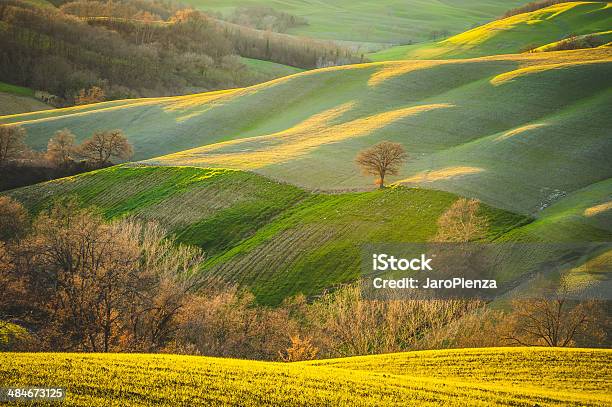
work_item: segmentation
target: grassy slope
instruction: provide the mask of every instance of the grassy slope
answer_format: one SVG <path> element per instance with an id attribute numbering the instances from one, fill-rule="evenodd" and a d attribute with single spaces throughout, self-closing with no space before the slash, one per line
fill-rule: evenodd
<path id="1" fill-rule="evenodd" d="M 249 70 L 262 75 L 269 78 L 277 78 L 297 73 L 304 71 L 304 69 L 289 66 L 267 61 L 250 58 L 240 57 L 241 62 L 245 64 Z"/>
<path id="2" fill-rule="evenodd" d="M 7 115 L 52 109 L 52 107 L 44 103 L 30 97 L 20 96 L 8 93 L 0 92 L 0 115 Z"/>
<path id="3" fill-rule="evenodd" d="M 273 304 L 294 293 L 316 294 L 333 285 L 354 280 L 360 273 L 361 244 L 377 242 L 404 242 L 427 241 L 435 232 L 435 220 L 457 198 L 449 193 L 400 187 L 382 191 L 329 195 L 308 193 L 296 187 L 277 183 L 256 175 L 238 171 L 164 167 L 114 167 L 112 168 L 15 190 L 9 193 L 36 213 L 51 204 L 53 198 L 71 195 L 77 196 L 85 205 L 96 205 L 107 218 L 131 215 L 160 222 L 183 242 L 203 247 L 209 257 L 202 270 L 209 276 L 251 287 L 260 301 Z M 491 219 L 490 237 L 495 237 L 526 221 L 524 217 L 485 207 L 482 213 Z"/>
<path id="4" fill-rule="evenodd" d="M 187 356 L 110 354 L 0 354 L 0 382 L 7 386 L 63 386 L 67 388 L 66 406 L 106 406 L 111 399 L 125 406 L 146 405 L 177 406 L 238 404 L 246 406 L 265 405 L 302 406 L 354 405 L 373 406 L 400 405 L 459 405 L 482 406 L 498 405 L 529 406 L 591 406 L 611 404 L 612 376 L 612 352 L 608 350 L 529 348 L 493 348 L 485 349 L 431 351 L 361 357 L 289 364 Z"/>
<path id="5" fill-rule="evenodd" d="M 606 31 L 587 34 L 577 36 L 578 39 L 583 39 L 586 37 L 591 37 L 596 40 L 598 44 L 603 44 L 600 46 L 610 46 L 612 43 L 612 30 Z M 543 52 L 554 51 L 556 47 L 567 40 L 560 40 L 539 47 L 532 50 L 535 52 Z"/>
<path id="6" fill-rule="evenodd" d="M 205 10 L 213 10 L 228 14 L 237 6 L 253 5 L 273 7 L 277 10 L 305 17 L 310 24 L 292 29 L 288 33 L 324 39 L 377 43 L 405 43 L 410 40 L 417 41 L 427 38 L 432 30 L 448 29 L 452 32 L 461 32 L 476 23 L 483 23 L 501 14 L 508 8 L 522 4 L 521 0 L 476 0 L 455 2 L 445 1 L 412 0 L 400 2 L 393 0 L 380 0 L 375 2 L 363 0 L 334 0 L 311 2 L 296 0 L 187 0 L 186 3 Z"/>
<path id="7" fill-rule="evenodd" d="M 12 94 L 20 96 L 27 96 L 32 97 L 34 96 L 34 92 L 33 90 L 28 88 L 10 84 L 2 82 L 0 82 L 0 92 Z"/>
<path id="8" fill-rule="evenodd" d="M 120 166 L 14 190 L 8 193 L 35 213 L 50 205 L 53 199 L 73 195 L 86 205 L 94 205 L 109 219 L 130 215 L 159 222 L 182 242 L 202 247 L 209 256 L 201 269 L 207 278 L 222 280 L 251 288 L 261 303 L 274 304 L 296 293 L 315 295 L 327 288 L 356 279 L 360 274 L 361 246 L 368 243 L 421 242 L 429 240 L 436 232 L 436 220 L 457 197 L 446 192 L 399 187 L 360 193 L 324 194 L 310 193 L 291 185 L 281 184 L 251 173 L 231 170 L 193 168 Z M 577 241 L 609 241 L 612 237 L 612 231 L 601 229 L 610 218 L 610 182 L 602 182 L 565 198 L 543 211 L 543 216 L 531 223 L 528 218 L 485 206 L 481 212 L 490 220 L 489 240 L 500 241 L 531 240 L 548 242 Z M 531 271 L 542 262 L 555 260 L 553 251 L 517 257 L 496 272 L 499 282 L 512 281 Z"/>
<path id="9" fill-rule="evenodd" d="M 611 85 L 612 48 L 488 57 L 472 60 L 387 62 L 309 71 L 248 88 L 180 97 L 126 100 L 0 118 L 0 122 L 22 124 L 28 131 L 30 145 L 44 149 L 50 135 L 58 129 L 69 128 L 82 139 L 96 130 L 119 128 L 124 130 L 135 146 L 137 160 L 200 146 L 204 146 L 151 161 L 157 164 L 249 169 L 270 177 L 313 189 L 342 190 L 370 187 L 372 181 L 359 174 L 352 160 L 359 150 L 378 141 L 387 139 L 403 143 L 412 158 L 394 180 L 476 197 L 494 206 L 532 215 L 560 193 L 571 193 L 612 176 L 607 160 L 612 153 L 609 131 L 611 120 L 606 108 L 612 101 Z"/>
<path id="10" fill-rule="evenodd" d="M 28 88 L 23 87 L 0 82 L 0 116 L 14 114 L 51 109 L 52 107 L 33 98 L 34 94 L 34 91 Z"/>
<path id="11" fill-rule="evenodd" d="M 367 55 L 372 61 L 416 59 L 464 58 L 498 54 L 505 54 L 514 53 L 548 44 L 562 39 L 569 35 L 577 35 L 601 32 L 612 29 L 612 8 L 609 3 L 593 2 L 573 2 L 558 4 L 550 7 L 492 22 L 436 43 L 419 44 L 410 46 L 400 46 Z"/>

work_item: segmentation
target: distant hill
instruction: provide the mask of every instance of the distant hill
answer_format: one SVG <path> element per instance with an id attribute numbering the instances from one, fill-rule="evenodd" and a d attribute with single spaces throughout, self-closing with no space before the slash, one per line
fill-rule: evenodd
<path id="1" fill-rule="evenodd" d="M 480 406 L 502 405 L 549 406 L 600 406 L 612 403 L 609 391 L 612 361 L 612 351 L 600 349 L 535 348 L 490 348 L 415 352 L 293 363 L 278 363 L 204 357 L 159 354 L 0 353 L 0 378 L 6 386 L 22 386 L 28 383 L 49 383 L 66 388 L 66 405 L 106 405 L 110 399 L 124 406 L 158 405 L 163 406 L 176 406 L 179 399 L 182 405 L 245 405 L 319 406 L 340 405 L 380 406 L 428 406 L 451 405 Z"/>
<path id="2" fill-rule="evenodd" d="M 306 19 L 307 24 L 290 29 L 287 33 L 322 39 L 350 41 L 356 44 L 371 43 L 378 44 L 382 43 L 391 44 L 404 43 L 411 40 L 417 42 L 428 39 L 432 31 L 448 30 L 452 33 L 462 32 L 476 24 L 482 24 L 502 14 L 509 8 L 521 5 L 525 2 L 521 0 L 504 0 L 438 1 L 407 0 L 401 2 L 390 0 L 367 1 L 363 0 L 332 0 L 313 2 L 297 0 L 186 0 L 185 3 L 203 10 L 209 10 L 229 15 L 238 6 L 249 6 L 270 7 L 278 11 L 289 13 Z"/>
<path id="3" fill-rule="evenodd" d="M 393 47 L 367 56 L 374 61 L 416 59 L 438 59 L 479 57 L 489 55 L 517 53 L 558 41 L 571 35 L 578 35 L 596 33 L 610 30 L 612 26 L 612 8 L 609 3 L 601 2 L 566 2 L 531 12 L 519 14 L 503 19 L 494 21 L 439 42 Z"/>

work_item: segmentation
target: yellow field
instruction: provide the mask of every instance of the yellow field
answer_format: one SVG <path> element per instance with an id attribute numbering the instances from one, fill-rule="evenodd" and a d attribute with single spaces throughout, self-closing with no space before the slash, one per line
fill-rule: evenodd
<path id="1" fill-rule="evenodd" d="M 262 405 L 309 406 L 348 405 L 459 405 L 482 406 L 498 405 L 531 406 L 563 405 L 602 406 L 612 404 L 612 350 L 531 348 L 492 348 L 484 349 L 429 351 L 306 362 L 289 364 L 175 355 L 85 354 L 0 354 L 0 386 L 63 386 L 67 388 L 66 405 L 90 406 L 109 405 L 110 399 L 120 406 Z"/>

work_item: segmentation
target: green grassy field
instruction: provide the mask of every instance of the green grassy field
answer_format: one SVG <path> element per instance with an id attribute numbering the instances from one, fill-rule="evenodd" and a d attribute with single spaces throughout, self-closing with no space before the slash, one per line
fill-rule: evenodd
<path id="1" fill-rule="evenodd" d="M 31 89 L 23 87 L 2 82 L 0 82 L 0 92 L 12 94 L 20 96 L 28 96 L 33 97 L 35 92 Z"/>
<path id="2" fill-rule="evenodd" d="M 474 24 L 482 24 L 502 14 L 508 9 L 523 4 L 521 0 L 477 0 L 456 2 L 442 1 L 411 0 L 402 2 L 394 0 L 382 0 L 374 2 L 362 0 L 333 0 L 322 2 L 306 2 L 298 0 L 188 0 L 184 2 L 201 9 L 230 14 L 235 7 L 252 5 L 273 7 L 274 9 L 306 18 L 309 24 L 291 29 L 289 33 L 308 37 L 366 43 L 406 43 L 410 40 L 419 41 L 428 38 L 431 31 L 447 29 L 454 33 L 462 32 Z"/>
<path id="3" fill-rule="evenodd" d="M 612 26 L 612 8 L 609 3 L 595 2 L 571 2 L 559 4 L 532 12 L 520 14 L 501 20 L 494 21 L 439 42 L 413 45 L 399 46 L 368 55 L 369 60 L 377 61 L 414 59 L 435 59 L 479 57 L 489 55 L 516 53 L 542 46 L 558 41 L 570 35 L 590 34 L 610 30 Z"/>
<path id="4" fill-rule="evenodd" d="M 208 277 L 250 287 L 261 302 L 275 304 L 288 296 L 300 293 L 312 295 L 337 284 L 355 280 L 360 274 L 361 244 L 377 242 L 407 242 L 426 241 L 436 233 L 436 220 L 458 197 L 445 192 L 400 187 L 379 191 L 330 195 L 310 193 L 293 186 L 278 183 L 257 175 L 240 171 L 193 168 L 158 167 L 115 167 L 19 189 L 9 193 L 35 213 L 52 204 L 54 198 L 74 195 L 85 205 L 95 205 L 107 219 L 131 215 L 137 216 L 141 219 L 158 221 L 182 242 L 203 247 L 208 257 L 201 271 Z M 489 238 L 493 239 L 528 222 L 527 218 L 500 210 L 484 207 L 481 212 L 491 220 Z"/>
<path id="5" fill-rule="evenodd" d="M 37 111 L 52 109 L 53 107 L 31 97 L 25 96 L 20 96 L 15 94 L 0 92 L 0 116 L 4 115 L 15 114 Z"/>
<path id="6" fill-rule="evenodd" d="M 611 350 L 540 348 L 491 348 L 485 349 L 427 351 L 294 363 L 277 363 L 176 355 L 0 353 L 0 381 L 5 386 L 64 386 L 67 390 L 66 406 L 107 406 L 110 400 L 123 406 L 266 405 L 301 406 L 357 405 L 364 406 L 461 406 L 602 406 L 612 404 L 612 354 Z"/>
<path id="7" fill-rule="evenodd" d="M 609 131 L 611 120 L 606 107 L 611 103 L 612 49 L 587 50 L 498 56 L 467 60 L 387 62 L 338 67 L 305 72 L 247 88 L 178 97 L 124 100 L 42 112 L 0 117 L 1 123 L 19 123 L 27 129 L 29 145 L 43 150 L 54 131 L 69 127 L 81 140 L 97 130 L 122 128 L 135 146 L 137 160 L 178 152 L 149 161 L 154 164 L 231 168 L 251 170 L 269 177 L 311 189 L 341 191 L 373 188 L 373 180 L 361 175 L 353 162 L 359 150 L 385 139 L 403 143 L 411 158 L 398 176 L 390 180 L 477 197 L 488 204 L 520 213 L 537 215 L 542 207 L 559 196 L 574 192 L 612 177 L 612 172 L 607 159 L 612 153 Z"/>
<path id="8" fill-rule="evenodd" d="M 360 276 L 361 246 L 369 243 L 426 242 L 436 233 L 436 220 L 458 197 L 443 191 L 408 188 L 401 186 L 368 192 L 333 194 L 311 193 L 291 185 L 279 183 L 255 174 L 241 171 L 184 167 L 119 166 L 15 190 L 7 193 L 21 202 L 34 214 L 51 205 L 55 198 L 76 196 L 83 205 L 94 205 L 108 219 L 130 216 L 157 221 L 181 242 L 202 247 L 208 256 L 200 271 L 209 280 L 217 279 L 251 289 L 260 303 L 277 304 L 285 298 L 297 294 L 316 295 L 330 287 L 355 280 Z M 612 231 L 601 226 L 610 220 L 609 182 L 604 182 L 565 198 L 544 210 L 542 216 L 534 221 L 527 217 L 484 206 L 480 212 L 490 220 L 487 241 L 513 241 L 568 242 L 609 241 L 612 237 Z M 530 272 L 544 258 L 535 253 L 498 270 L 499 283 L 513 281 Z"/>
<path id="9" fill-rule="evenodd" d="M 267 61 L 249 58 L 241 57 L 240 59 L 248 68 L 254 72 L 273 78 L 285 76 L 305 71 L 302 69 Z"/>
<path id="10" fill-rule="evenodd" d="M 52 107 L 34 98 L 34 91 L 31 89 L 2 82 L 0 82 L 0 116 L 14 114 L 51 109 Z"/>

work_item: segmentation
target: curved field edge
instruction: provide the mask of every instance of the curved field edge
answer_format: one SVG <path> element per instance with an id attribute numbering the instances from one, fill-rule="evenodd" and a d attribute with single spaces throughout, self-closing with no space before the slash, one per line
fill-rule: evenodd
<path id="1" fill-rule="evenodd" d="M 0 382 L 7 386 L 61 386 L 67 389 L 66 405 L 75 406 L 107 405 L 111 400 L 124 406 L 143 405 L 179 406 L 196 405 L 242 405 L 247 406 L 270 405 L 296 406 L 359 405 L 369 406 L 422 405 L 459 405 L 482 406 L 498 405 L 531 406 L 537 404 L 543 406 L 594 406 L 610 404 L 612 352 L 608 350 L 587 349 L 515 348 L 481 349 L 415 352 L 289 364 L 203 357 L 154 354 L 124 354 L 0 353 Z"/>
<path id="2" fill-rule="evenodd" d="M 468 2 L 430 2 L 419 0 L 408 0 L 400 2 L 392 0 L 379 0 L 375 2 L 364 0 L 331 0 L 313 3 L 300 0 L 259 0 L 255 2 L 251 0 L 187 0 L 186 3 L 205 11 L 210 10 L 228 15 L 232 13 L 234 8 L 247 5 L 267 6 L 306 18 L 308 24 L 289 28 L 288 34 L 331 40 L 340 40 L 356 47 L 380 46 L 408 40 L 418 41 L 426 38 L 431 30 L 440 30 L 445 29 L 458 32 L 475 23 L 482 23 L 501 14 L 509 8 L 520 5 L 522 0 L 506 0 L 502 2 L 491 0 L 472 0 Z"/>
<path id="3" fill-rule="evenodd" d="M 594 2 L 577 1 L 573 2 L 564 2 L 530 12 L 522 13 L 488 23 L 438 42 L 410 45 L 403 45 L 368 54 L 368 58 L 373 61 L 383 61 L 413 59 L 427 59 L 466 58 L 492 55 L 518 53 L 547 45 L 562 40 L 568 36 L 594 34 L 609 30 L 612 26 L 612 9 L 609 2 Z"/>

